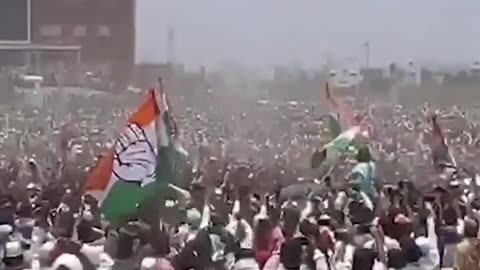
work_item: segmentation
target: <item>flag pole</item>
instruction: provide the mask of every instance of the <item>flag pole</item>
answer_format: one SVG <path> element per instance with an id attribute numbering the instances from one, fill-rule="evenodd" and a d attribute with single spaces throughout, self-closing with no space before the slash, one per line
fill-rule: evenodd
<path id="1" fill-rule="evenodd" d="M 9 136 L 9 126 L 10 122 L 9 117 L 9 113 L 6 113 L 5 118 L 5 134 L 4 136 L 7 140 Z"/>

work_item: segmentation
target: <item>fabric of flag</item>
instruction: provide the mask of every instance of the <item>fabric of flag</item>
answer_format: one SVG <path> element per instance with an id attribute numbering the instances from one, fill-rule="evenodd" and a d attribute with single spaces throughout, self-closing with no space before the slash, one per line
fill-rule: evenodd
<path id="1" fill-rule="evenodd" d="M 328 123 L 329 129 L 332 139 L 334 139 L 338 137 L 341 134 L 342 130 L 340 124 L 335 116 L 334 116 L 330 114 L 327 116 L 329 122 Z"/>
<path id="2" fill-rule="evenodd" d="M 169 111 L 169 107 L 167 99 L 164 92 L 161 89 L 160 96 L 161 120 L 158 124 L 160 137 L 158 151 L 157 166 L 156 173 L 157 171 L 156 178 L 157 182 L 163 190 L 164 196 L 169 183 L 175 182 L 178 176 L 176 172 L 182 155 L 188 155 L 178 142 L 177 140 L 178 132 L 176 124 L 172 116 Z"/>
<path id="3" fill-rule="evenodd" d="M 367 117 L 365 120 L 365 121 L 367 125 L 369 134 L 369 138 L 379 139 L 379 134 L 377 134 L 378 130 L 378 125 L 376 117 L 375 119 L 374 107 L 370 106 L 368 106 L 368 112 Z"/>
<path id="4" fill-rule="evenodd" d="M 355 116 L 356 120 L 355 124 L 359 126 L 360 126 L 362 136 L 368 138 L 372 139 L 376 137 L 375 131 L 375 127 L 371 117 L 368 112 L 367 114 L 359 114 Z"/>
<path id="5" fill-rule="evenodd" d="M 355 137 L 359 134 L 361 130 L 359 126 L 355 126 L 344 132 L 338 136 L 333 140 L 324 146 L 321 151 L 316 150 L 311 159 L 311 168 L 318 168 L 322 163 L 326 161 L 333 162 L 337 160 L 340 155 L 350 152 L 355 152 L 355 148 L 352 143 Z"/>
<path id="6" fill-rule="evenodd" d="M 107 220 L 114 224 L 118 224 L 125 221 L 131 216 L 136 213 L 139 205 L 155 192 L 157 180 L 158 159 L 163 158 L 162 151 L 157 154 L 158 142 L 168 141 L 165 134 L 158 134 L 157 127 L 159 123 L 160 110 L 156 101 L 154 91 L 150 91 L 146 101 L 130 118 L 125 128 L 107 155 L 100 160 L 96 168 L 92 171 L 87 180 L 86 191 L 97 198 L 102 212 Z M 167 171 L 162 166 L 162 172 Z"/>
<path id="7" fill-rule="evenodd" d="M 331 92 L 330 86 L 328 82 L 326 82 L 325 87 L 325 97 L 328 103 L 331 110 L 337 114 L 338 114 L 338 119 L 341 124 L 343 130 L 346 130 L 350 128 L 355 125 L 356 121 L 355 122 L 354 114 L 352 108 L 351 108 L 345 104 L 342 103 L 335 99 Z"/>
<path id="8" fill-rule="evenodd" d="M 454 159 L 451 154 L 448 146 L 443 132 L 439 124 L 437 119 L 437 115 L 433 115 L 431 118 L 433 141 L 432 153 L 432 157 L 433 165 L 438 169 L 446 167 L 456 167 L 456 163 Z"/>
<path id="9" fill-rule="evenodd" d="M 338 102 L 334 98 L 331 93 L 331 90 L 328 82 L 326 82 L 325 85 L 325 94 L 326 99 L 329 104 L 329 105 L 334 111 L 338 111 L 340 106 Z"/>
<path id="10" fill-rule="evenodd" d="M 161 120 L 158 125 L 160 137 L 161 138 L 158 151 L 157 174 L 157 181 L 163 190 L 161 191 L 163 196 L 170 197 L 175 197 L 175 193 L 167 189 L 169 183 L 177 183 L 179 179 L 183 176 L 185 166 L 189 155 L 180 142 L 180 134 L 178 126 L 170 110 L 171 108 L 169 101 L 163 88 L 163 84 L 161 79 L 159 79 L 159 93 Z"/>

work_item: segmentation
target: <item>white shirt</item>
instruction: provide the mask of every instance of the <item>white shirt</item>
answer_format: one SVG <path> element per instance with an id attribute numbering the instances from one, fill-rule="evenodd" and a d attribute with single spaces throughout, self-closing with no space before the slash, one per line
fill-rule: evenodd
<path id="1" fill-rule="evenodd" d="M 347 270 L 352 269 L 353 265 L 353 259 L 355 248 L 354 246 L 350 244 L 346 244 L 341 241 L 338 241 L 335 245 L 335 253 L 334 257 L 335 263 L 335 269 L 338 270 Z M 343 248 L 344 250 L 343 254 L 344 253 L 342 258 L 337 257 L 337 256 L 341 256 L 339 251 Z"/>
<path id="2" fill-rule="evenodd" d="M 424 254 L 417 263 L 410 264 L 403 268 L 403 270 L 435 270 L 439 268 L 440 258 L 437 246 L 437 236 L 435 232 L 435 223 L 433 217 L 427 217 L 427 227 L 428 237 L 420 237 L 415 240 L 415 242 L 420 248 Z"/>
<path id="3" fill-rule="evenodd" d="M 234 236 L 237 229 L 238 222 L 240 222 L 245 229 L 245 238 L 240 241 L 241 248 L 247 249 L 251 249 L 253 246 L 253 231 L 250 225 L 243 219 L 239 220 L 241 221 L 235 221 L 231 222 L 226 226 L 226 230 L 228 231 Z"/>
<path id="4" fill-rule="evenodd" d="M 375 260 L 372 270 L 387 270 L 387 268 L 385 264 L 376 260 Z"/>
<path id="5" fill-rule="evenodd" d="M 313 259 L 315 261 L 316 265 L 316 270 L 328 270 L 327 258 L 324 253 L 319 250 L 320 249 L 315 249 Z M 334 267 L 334 265 L 332 261 L 333 255 L 333 253 L 329 250 L 328 249 L 329 255 L 329 262 L 332 267 Z"/>
<path id="6" fill-rule="evenodd" d="M 101 261 L 100 255 L 104 252 L 104 246 L 102 245 L 95 246 L 86 244 L 83 244 L 80 251 L 82 253 L 95 265 L 99 265 Z M 39 257 L 43 259 L 46 259 L 50 253 L 54 248 L 56 243 L 55 239 L 54 241 L 49 241 L 42 245 L 42 246 L 39 251 Z"/>

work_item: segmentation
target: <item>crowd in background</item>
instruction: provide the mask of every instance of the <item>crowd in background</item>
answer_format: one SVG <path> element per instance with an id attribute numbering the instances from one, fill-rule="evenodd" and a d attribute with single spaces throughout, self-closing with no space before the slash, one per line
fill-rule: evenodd
<path id="1" fill-rule="evenodd" d="M 113 226 L 103 220 L 97 201 L 84 193 L 85 180 L 89 172 L 112 145 L 129 114 L 143 99 L 142 94 L 131 93 L 114 96 L 83 95 L 67 101 L 47 97 L 41 108 L 17 101 L 14 106 L 2 106 L 0 158 L 0 234 L 2 269 L 173 269 L 429 269 L 452 268 L 461 270 L 480 269 L 480 245 L 478 238 L 480 211 L 477 167 L 480 148 L 478 137 L 478 111 L 474 108 L 436 108 L 432 105 L 412 110 L 399 106 L 383 107 L 363 102 L 356 115 L 368 115 L 371 132 L 357 142 L 361 146 L 356 153 L 343 155 L 312 170 L 310 162 L 313 152 L 333 139 L 327 119 L 328 110 L 314 102 L 230 99 L 210 90 L 194 100 L 171 94 L 172 110 L 180 130 L 180 139 L 190 158 L 177 166 L 178 176 L 171 194 L 144 203 L 139 214 L 120 226 Z M 437 162 L 435 137 L 430 115 L 433 111 L 437 115 L 453 164 Z"/>

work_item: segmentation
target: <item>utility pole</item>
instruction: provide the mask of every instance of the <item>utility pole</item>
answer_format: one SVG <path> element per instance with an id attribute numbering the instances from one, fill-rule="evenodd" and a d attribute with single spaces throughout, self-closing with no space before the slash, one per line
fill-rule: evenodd
<path id="1" fill-rule="evenodd" d="M 370 45 L 369 41 L 367 41 L 364 43 L 365 55 L 365 68 L 368 69 L 370 65 Z"/>
<path id="2" fill-rule="evenodd" d="M 166 54 L 167 58 L 167 62 L 171 64 L 174 64 L 175 58 L 175 46 L 176 32 L 174 27 L 170 26 L 169 25 L 167 32 L 167 50 Z"/>

